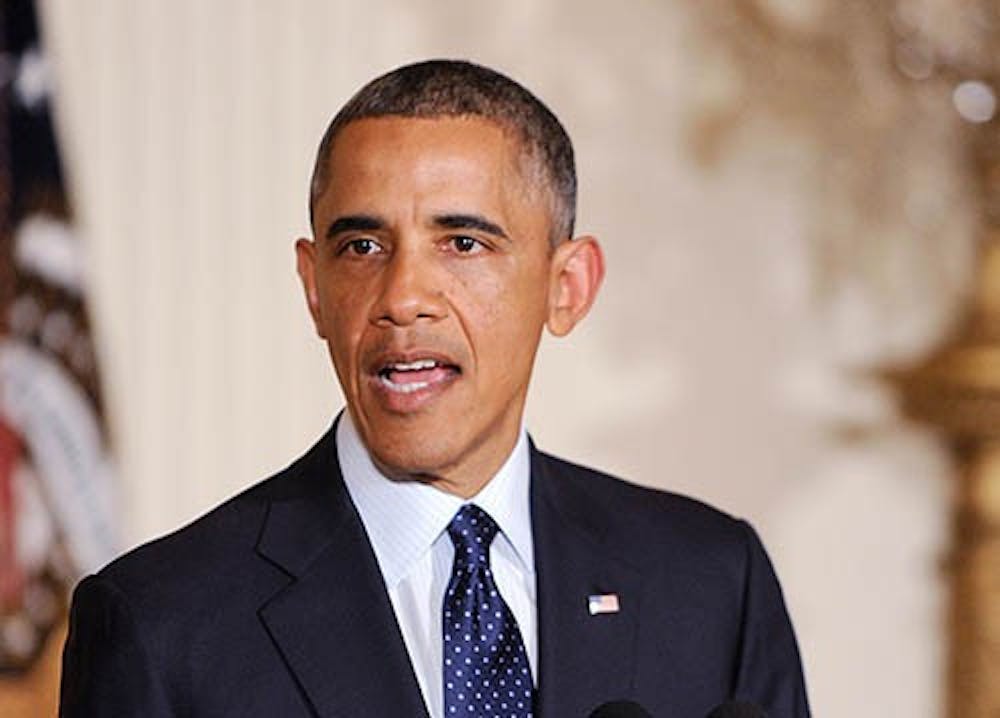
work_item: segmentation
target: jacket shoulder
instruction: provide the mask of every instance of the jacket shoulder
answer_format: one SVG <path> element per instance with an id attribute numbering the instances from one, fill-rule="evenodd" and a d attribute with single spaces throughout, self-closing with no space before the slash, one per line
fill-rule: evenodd
<path id="1" fill-rule="evenodd" d="M 595 532 L 604 536 L 609 546 L 633 547 L 628 553 L 635 555 L 634 546 L 648 546 L 651 550 L 644 553 L 642 561 L 666 562 L 671 565 L 690 564 L 693 557 L 701 569 L 712 571 L 721 570 L 735 579 L 744 571 L 750 545 L 757 540 L 753 530 L 745 521 L 697 499 L 674 492 L 639 485 L 630 481 L 538 451 L 539 468 L 550 488 L 549 493 L 564 512 L 574 520 L 590 525 Z"/>
<path id="2" fill-rule="evenodd" d="M 604 513 L 611 515 L 628 512 L 629 522 L 637 518 L 659 524 L 667 522 L 679 529 L 697 532 L 703 530 L 710 532 L 738 530 L 741 520 L 701 500 L 675 492 L 641 485 L 625 479 L 539 451 L 538 456 L 544 467 L 545 473 L 566 492 L 576 495 L 576 500 L 604 506 Z"/>
<path id="3" fill-rule="evenodd" d="M 176 594 L 187 594 L 191 592 L 234 591 L 237 584 L 244 584 L 263 567 L 276 573 L 278 569 L 260 560 L 256 549 L 269 508 L 274 502 L 293 499 L 318 490 L 318 477 L 324 477 L 326 473 L 317 471 L 315 464 L 319 461 L 337 461 L 328 454 L 329 433 L 308 452 L 284 469 L 242 491 L 182 527 L 130 550 L 114 560 L 98 572 L 99 576 L 112 583 L 132 600 L 141 604 L 147 601 L 167 602 Z"/>

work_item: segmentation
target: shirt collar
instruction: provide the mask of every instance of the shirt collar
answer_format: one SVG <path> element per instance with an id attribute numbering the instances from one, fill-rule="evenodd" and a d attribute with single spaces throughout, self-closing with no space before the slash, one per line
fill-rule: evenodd
<path id="1" fill-rule="evenodd" d="M 526 433 L 522 427 L 513 451 L 496 474 L 475 497 L 466 500 L 417 481 L 400 481 L 387 478 L 375 466 L 348 412 L 344 410 L 337 425 L 336 438 L 340 467 L 349 494 L 361 517 L 388 588 L 394 588 L 409 572 L 444 531 L 457 511 L 466 503 L 475 503 L 491 515 L 500 528 L 502 540 L 509 541 L 526 572 L 534 573 L 532 530 L 530 518 L 530 458 Z"/>

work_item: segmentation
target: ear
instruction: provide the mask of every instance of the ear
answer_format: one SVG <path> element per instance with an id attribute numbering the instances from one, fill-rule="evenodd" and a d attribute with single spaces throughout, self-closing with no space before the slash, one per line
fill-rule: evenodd
<path id="1" fill-rule="evenodd" d="M 554 336 L 565 336 L 585 317 L 596 298 L 604 277 L 605 265 L 603 253 L 596 239 L 591 236 L 583 236 L 560 244 L 555 248 L 551 262 L 547 327 Z"/>
<path id="2" fill-rule="evenodd" d="M 322 338 L 323 334 L 319 296 L 316 280 L 316 244 L 312 241 L 301 237 L 295 243 L 297 272 L 302 283 L 308 307 L 318 335 Z"/>

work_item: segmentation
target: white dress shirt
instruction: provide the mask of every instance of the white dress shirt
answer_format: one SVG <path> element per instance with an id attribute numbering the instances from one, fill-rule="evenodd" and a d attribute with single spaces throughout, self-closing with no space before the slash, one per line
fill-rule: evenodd
<path id="1" fill-rule="evenodd" d="M 497 473 L 474 498 L 466 500 L 417 481 L 396 481 L 383 476 L 373 463 L 347 411 L 342 412 L 336 436 L 340 467 L 349 494 L 357 509 L 377 559 L 412 664 L 431 718 L 443 718 L 442 606 L 452 567 L 454 547 L 445 529 L 459 509 L 466 503 L 476 503 L 495 520 L 501 530 L 491 545 L 490 561 L 498 589 L 519 624 L 534 681 L 537 686 L 537 614 L 532 532 L 530 517 L 530 460 L 526 435 L 522 428 L 514 450 Z"/>

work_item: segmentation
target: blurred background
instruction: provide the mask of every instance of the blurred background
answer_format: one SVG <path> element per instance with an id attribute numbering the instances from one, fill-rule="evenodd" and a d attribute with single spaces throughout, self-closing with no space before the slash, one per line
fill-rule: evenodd
<path id="1" fill-rule="evenodd" d="M 613 5 L 596 1 L 318 0 L 37 0 L 39 41 L 32 39 L 28 0 L 3 2 L 0 312 L 0 715 L 54 715 L 66 586 L 116 553 L 173 529 L 295 458 L 327 428 L 342 401 L 322 344 L 313 334 L 294 271 L 293 241 L 309 233 L 306 198 L 314 150 L 331 116 L 362 83 L 401 63 L 434 56 L 461 57 L 493 66 L 529 86 L 561 117 L 576 145 L 580 183 L 579 230 L 601 238 L 608 258 L 608 280 L 593 314 L 571 338 L 543 342 L 528 410 L 528 427 L 541 448 L 640 482 L 694 495 L 755 523 L 771 553 L 797 628 L 815 715 L 995 718 L 1000 714 L 1000 273 L 1000 152 L 997 139 L 1000 6 L 993 0 L 633 0 Z"/>

